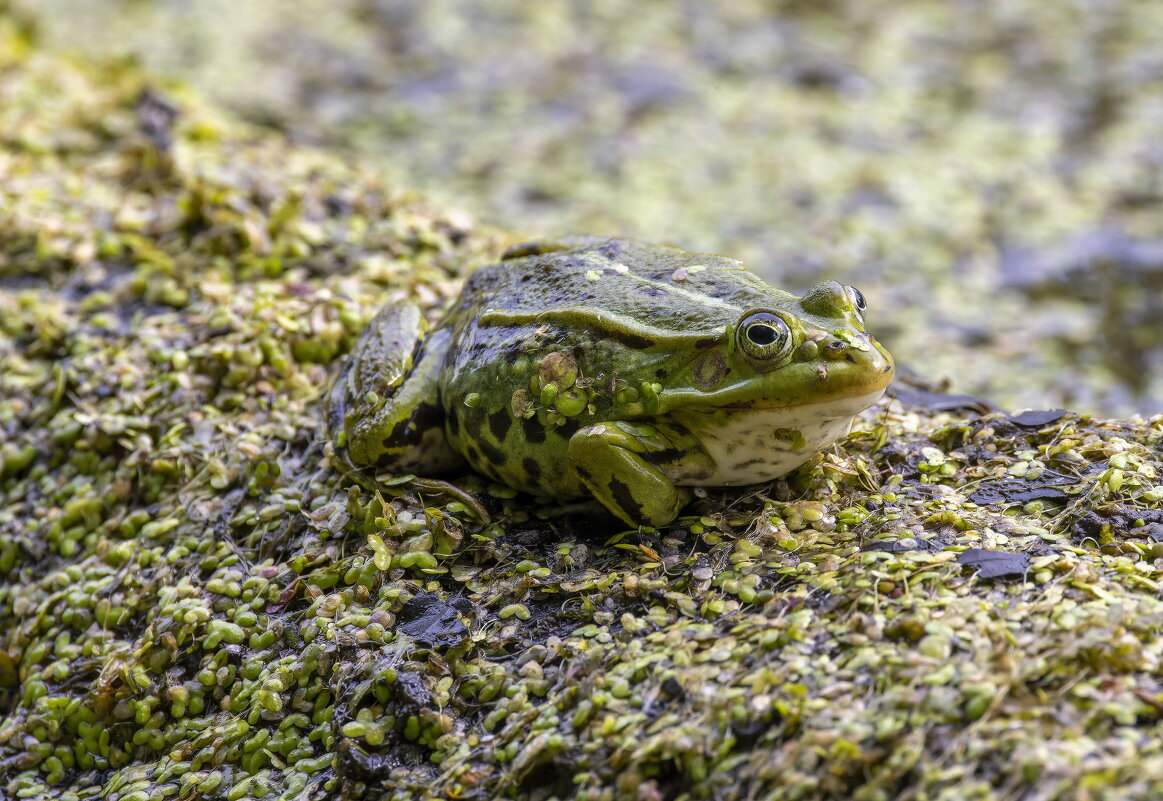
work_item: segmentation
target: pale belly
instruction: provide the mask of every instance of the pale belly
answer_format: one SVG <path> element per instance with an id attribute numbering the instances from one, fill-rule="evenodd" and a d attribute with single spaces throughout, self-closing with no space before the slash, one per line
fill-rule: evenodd
<path id="1" fill-rule="evenodd" d="M 874 404 L 884 394 L 882 389 L 867 395 L 782 409 L 751 411 L 723 425 L 698 429 L 696 420 L 685 420 L 715 465 L 711 474 L 688 475 L 679 467 L 664 471 L 675 484 L 690 486 L 741 486 L 766 482 L 787 474 L 807 461 L 828 445 L 847 434 L 855 415 Z"/>

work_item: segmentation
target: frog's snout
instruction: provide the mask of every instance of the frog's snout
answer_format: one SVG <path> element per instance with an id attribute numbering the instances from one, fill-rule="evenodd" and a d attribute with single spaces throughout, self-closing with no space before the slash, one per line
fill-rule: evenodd
<path id="1" fill-rule="evenodd" d="M 883 377 L 884 386 L 890 381 L 894 370 L 894 365 L 891 355 L 870 335 L 864 332 L 853 335 L 839 335 L 831 334 L 818 343 L 820 356 L 827 362 L 838 365 L 847 364 L 860 373 L 870 378 Z"/>

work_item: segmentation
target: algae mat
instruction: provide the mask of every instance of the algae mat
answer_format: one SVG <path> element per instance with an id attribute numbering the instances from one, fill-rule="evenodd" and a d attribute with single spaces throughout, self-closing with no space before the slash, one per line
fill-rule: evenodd
<path id="1" fill-rule="evenodd" d="M 546 518 L 526 499 L 466 477 L 496 522 L 478 524 L 456 500 L 417 497 L 404 483 L 369 492 L 333 470 L 321 431 L 323 394 L 361 328 L 384 301 L 411 294 L 436 313 L 469 267 L 491 259 L 509 239 L 395 191 L 366 170 L 237 125 L 179 90 L 159 91 L 128 66 L 85 67 L 31 52 L 19 31 L 0 26 L 0 96 L 4 97 L 0 184 L 0 797 L 57 799 L 620 798 L 634 799 L 1151 798 L 1163 781 L 1161 442 L 1163 419 L 1106 421 L 1061 412 L 982 416 L 971 401 L 908 391 L 867 413 L 847 441 L 790 480 L 747 493 L 711 493 L 673 527 L 629 533 L 597 528 L 580 513 Z"/>

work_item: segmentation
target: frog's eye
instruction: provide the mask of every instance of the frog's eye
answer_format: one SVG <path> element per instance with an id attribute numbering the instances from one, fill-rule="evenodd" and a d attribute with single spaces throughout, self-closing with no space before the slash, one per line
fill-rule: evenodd
<path id="1" fill-rule="evenodd" d="M 791 332 L 786 322 L 778 316 L 769 312 L 755 312 L 743 319 L 739 326 L 738 343 L 742 351 L 753 359 L 767 361 L 781 358 L 788 352 L 792 343 Z"/>
<path id="2" fill-rule="evenodd" d="M 866 299 L 862 292 L 854 287 L 845 287 L 853 304 L 853 305 L 857 311 L 863 313 L 867 307 Z"/>

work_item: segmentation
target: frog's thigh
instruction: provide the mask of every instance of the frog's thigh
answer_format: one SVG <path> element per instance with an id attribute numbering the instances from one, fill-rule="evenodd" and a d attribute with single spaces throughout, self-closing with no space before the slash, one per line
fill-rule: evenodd
<path id="1" fill-rule="evenodd" d="M 580 430 L 571 437 L 568 447 L 569 461 L 588 490 L 611 512 L 630 525 L 660 526 L 671 522 L 691 497 L 690 489 L 675 486 L 649 459 L 651 454 L 674 453 L 674 445 L 650 427 L 621 422 L 595 425 Z"/>
<path id="2" fill-rule="evenodd" d="M 447 329 L 437 329 L 424 336 L 425 326 L 416 304 L 405 303 L 386 308 L 369 324 L 354 353 L 348 373 L 335 391 L 349 393 L 344 427 L 349 457 L 357 465 L 374 465 L 398 471 L 443 472 L 463 461 L 448 445 L 443 432 L 443 413 L 438 401 L 438 379 L 452 337 Z"/>
<path id="3" fill-rule="evenodd" d="M 360 398 L 371 391 L 387 397 L 404 379 L 412 368 L 415 355 L 427 329 L 420 307 L 412 301 L 404 300 L 384 307 L 368 324 L 357 343 L 349 363 L 351 368 L 344 378 L 345 389 L 355 398 Z"/>
<path id="4" fill-rule="evenodd" d="M 436 329 L 424 339 L 411 370 L 380 409 L 368 423 L 376 436 L 369 438 L 367 455 L 376 454 L 365 463 L 373 463 L 399 471 L 414 471 L 429 474 L 443 473 L 463 463 L 463 458 L 451 449 L 444 434 L 444 412 L 439 402 L 438 389 L 439 378 L 451 340 L 451 332 L 447 329 Z"/>
<path id="5" fill-rule="evenodd" d="M 411 369 L 415 353 L 424 333 L 424 319 L 416 303 L 406 302 L 388 305 L 377 314 L 364 330 L 332 387 L 328 405 L 328 422 L 330 430 L 351 432 L 348 428 L 349 421 L 369 418 L 375 414 L 380 400 L 391 396 Z"/>

